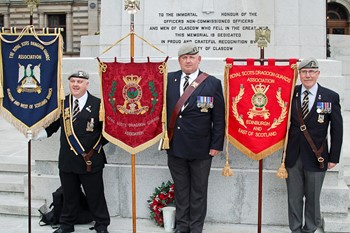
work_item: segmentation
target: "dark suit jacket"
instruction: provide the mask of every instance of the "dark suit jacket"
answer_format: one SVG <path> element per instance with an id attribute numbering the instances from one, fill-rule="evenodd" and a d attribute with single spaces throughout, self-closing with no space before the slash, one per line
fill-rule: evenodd
<path id="1" fill-rule="evenodd" d="M 74 131 L 86 152 L 90 151 L 96 143 L 101 134 L 102 130 L 102 124 L 99 120 L 100 99 L 88 93 L 87 101 L 84 107 L 77 116 L 77 120 L 73 123 Z M 59 160 L 59 169 L 64 172 L 71 172 L 79 174 L 86 174 L 86 165 L 84 160 L 81 154 L 77 155 L 71 150 L 69 145 L 65 134 L 62 115 L 61 115 L 59 119 L 46 128 L 46 131 L 49 137 L 54 133 L 61 127 L 60 143 Z M 92 168 L 91 173 L 93 173 L 102 170 L 106 161 L 104 152 L 102 147 L 99 153 L 94 150 L 94 154 L 91 158 L 92 164 Z M 93 131 L 87 131 L 87 123 L 93 118 L 94 120 L 94 126 Z M 103 139 L 103 144 L 107 143 Z M 66 98 L 70 98 L 67 95 Z"/>
<path id="2" fill-rule="evenodd" d="M 221 82 L 220 80 L 212 76 L 208 76 L 206 80 L 201 85 L 197 87 L 189 98 L 187 107 L 180 113 L 175 125 L 173 138 L 170 143 L 170 148 L 168 151 L 168 155 L 172 155 L 183 158 L 190 159 L 206 159 L 210 158 L 209 151 L 211 149 L 222 150 L 223 146 L 225 131 L 225 114 L 224 101 Z M 169 123 L 171 115 L 177 102 L 180 97 L 180 82 L 182 71 L 180 70 L 168 74 L 167 91 L 167 118 Z M 197 105 L 197 96 L 202 96 L 213 97 L 214 107 L 207 112 L 201 112 L 201 109 Z"/>
<path id="3" fill-rule="evenodd" d="M 311 171 L 323 171 L 327 170 L 327 163 L 329 162 L 338 163 L 340 155 L 343 135 L 343 126 L 341 113 L 341 109 L 339 101 L 339 95 L 335 92 L 329 89 L 325 88 L 318 84 L 318 89 L 314 104 L 311 110 L 304 120 L 307 129 L 317 148 L 320 148 L 324 140 L 328 133 L 328 128 L 330 125 L 330 148 L 328 148 L 327 142 L 321 157 L 325 159 L 324 163 L 325 165 L 324 169 L 320 169 L 315 155 L 312 150 L 303 133 L 300 129 L 300 125 L 298 115 L 296 108 L 296 103 L 301 110 L 301 85 L 296 86 L 292 102 L 291 113 L 291 123 L 286 154 L 286 166 L 290 168 L 294 165 L 299 155 L 300 155 L 305 169 Z M 317 102 L 326 102 L 331 103 L 331 113 L 317 113 Z M 319 121 L 319 115 L 324 115 L 324 121 Z"/>

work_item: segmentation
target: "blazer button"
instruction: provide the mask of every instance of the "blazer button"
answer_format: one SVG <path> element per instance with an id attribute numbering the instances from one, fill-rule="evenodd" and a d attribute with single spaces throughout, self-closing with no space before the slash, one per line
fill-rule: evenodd
<path id="1" fill-rule="evenodd" d="M 177 128 L 177 129 L 181 129 L 179 125 Z"/>
<path id="2" fill-rule="evenodd" d="M 182 118 L 182 115 L 179 115 L 179 118 Z"/>

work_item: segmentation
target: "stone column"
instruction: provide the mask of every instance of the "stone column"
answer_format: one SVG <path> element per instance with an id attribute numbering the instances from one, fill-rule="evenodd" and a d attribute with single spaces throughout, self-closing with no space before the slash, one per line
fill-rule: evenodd
<path id="1" fill-rule="evenodd" d="M 5 28 L 9 28 L 10 27 L 9 18 L 9 13 L 3 13 L 4 17 L 4 26 Z"/>
<path id="2" fill-rule="evenodd" d="M 73 52 L 73 36 L 72 29 L 73 31 L 72 24 L 72 14 L 71 12 L 67 12 L 66 17 L 66 48 L 66 52 Z"/>
<path id="3" fill-rule="evenodd" d="M 39 16 L 39 23 L 38 21 L 39 28 L 43 28 L 45 25 L 45 14 L 42 12 L 38 12 Z"/>

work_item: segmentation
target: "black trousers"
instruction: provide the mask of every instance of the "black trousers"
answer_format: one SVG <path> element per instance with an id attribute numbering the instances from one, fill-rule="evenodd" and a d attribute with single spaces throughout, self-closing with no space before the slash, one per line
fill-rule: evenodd
<path id="1" fill-rule="evenodd" d="M 300 157 L 305 155 L 300 154 L 298 159 L 295 165 L 291 168 L 287 168 L 288 174 L 287 182 L 288 202 L 288 208 L 289 226 L 292 232 L 293 233 L 315 232 L 321 223 L 320 198 L 322 187 L 326 172 L 313 172 L 305 170 L 303 166 L 302 161 Z"/>
<path id="2" fill-rule="evenodd" d="M 183 232 L 200 233 L 202 232 L 207 210 L 207 202 L 208 180 L 209 177 L 212 159 L 205 159 L 201 160 L 191 159 L 191 160 L 180 158 L 173 156 L 168 156 L 168 164 L 175 186 L 176 216 L 176 229 L 177 229 Z"/>
<path id="3" fill-rule="evenodd" d="M 110 218 L 105 198 L 104 191 L 103 178 L 103 174 L 102 170 L 96 173 L 82 174 L 68 173 L 60 171 L 59 175 L 60 175 L 61 184 L 63 189 L 64 200 L 62 212 L 60 219 L 61 224 L 61 228 L 72 231 L 74 231 L 74 225 L 77 219 L 79 211 L 80 195 L 81 185 L 82 185 L 86 196 L 89 207 L 94 219 L 95 223 L 94 228 L 97 230 L 106 230 L 108 225 L 110 224 Z"/>

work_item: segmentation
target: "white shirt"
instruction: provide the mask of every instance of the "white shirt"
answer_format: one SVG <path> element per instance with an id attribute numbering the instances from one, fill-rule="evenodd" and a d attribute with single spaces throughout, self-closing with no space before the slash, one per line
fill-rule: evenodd
<path id="1" fill-rule="evenodd" d="M 85 105 L 87 101 L 88 95 L 87 91 L 83 96 L 78 99 L 79 103 L 79 108 L 80 112 L 81 112 Z M 73 95 L 73 104 L 74 102 L 77 98 L 76 99 Z M 73 107 L 74 109 L 74 106 Z"/>
<path id="2" fill-rule="evenodd" d="M 187 75 L 184 73 L 182 73 L 180 81 L 180 97 L 183 93 L 183 87 L 185 80 L 185 76 L 189 76 L 189 84 L 190 86 L 192 82 L 197 78 L 199 73 L 199 69 L 198 68 L 195 72 L 189 75 Z"/>
<path id="3" fill-rule="evenodd" d="M 318 88 L 318 84 L 316 83 L 313 87 L 308 90 L 310 92 L 309 95 L 309 104 L 308 106 L 310 112 L 312 107 L 313 106 L 315 101 Z M 304 91 L 307 90 L 302 84 L 301 93 L 301 104 L 302 104 L 304 96 Z"/>

